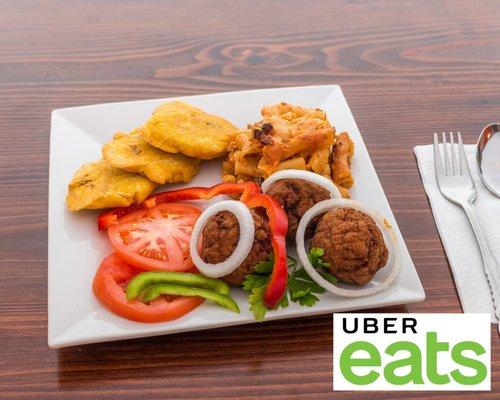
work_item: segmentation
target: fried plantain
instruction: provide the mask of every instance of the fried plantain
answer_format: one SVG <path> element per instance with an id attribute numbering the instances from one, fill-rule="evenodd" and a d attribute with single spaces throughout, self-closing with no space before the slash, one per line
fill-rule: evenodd
<path id="1" fill-rule="evenodd" d="M 115 207 L 128 206 L 134 203 L 141 203 L 154 190 L 157 184 L 140 175 L 128 172 L 112 167 L 107 161 L 100 160 L 95 162 L 84 164 L 80 168 L 75 174 L 68 187 L 68 194 L 66 200 L 68 208 L 72 211 L 76 211 L 84 209 L 97 209 Z"/>
<path id="2" fill-rule="evenodd" d="M 145 176 L 151 180 L 160 184 L 180 182 L 189 182 L 194 176 L 198 172 L 200 160 L 186 156 L 180 153 L 176 154 L 168 153 L 150 145 L 144 138 L 142 134 L 142 128 L 137 128 L 129 134 L 123 133 L 116 133 L 112 141 L 103 146 L 102 151 L 103 158 L 107 161 L 114 167 L 130 172 L 139 173 Z"/>
<path id="3" fill-rule="evenodd" d="M 237 129 L 233 124 L 221 117 L 207 113 L 200 109 L 183 102 L 175 101 L 159 106 L 145 125 L 143 134 L 146 141 L 153 146 L 170 153 L 181 153 L 194 158 L 209 159 L 216 158 L 226 154 L 228 144 L 235 136 Z"/>

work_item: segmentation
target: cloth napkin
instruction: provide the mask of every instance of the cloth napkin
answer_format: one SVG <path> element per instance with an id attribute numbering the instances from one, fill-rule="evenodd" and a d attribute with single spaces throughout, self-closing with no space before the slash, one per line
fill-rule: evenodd
<path id="1" fill-rule="evenodd" d="M 424 187 L 427 194 L 441 239 L 452 270 L 453 275 L 464 312 L 469 313 L 490 313 L 492 322 L 496 322 L 489 286 L 486 279 L 481 256 L 475 237 L 463 210 L 458 206 L 445 199 L 439 190 L 435 176 L 433 150 L 432 145 L 414 147 L 414 151 Z M 467 145 L 465 149 L 469 166 L 478 194 L 475 203 L 489 246 L 496 260 L 500 260 L 500 200 L 486 189 L 479 178 L 474 145 Z"/>

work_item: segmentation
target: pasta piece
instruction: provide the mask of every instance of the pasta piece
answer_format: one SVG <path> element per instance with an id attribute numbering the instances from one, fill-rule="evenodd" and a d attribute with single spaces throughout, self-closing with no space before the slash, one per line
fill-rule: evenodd
<path id="1" fill-rule="evenodd" d="M 350 168 L 350 162 L 354 152 L 354 144 L 346 132 L 342 132 L 337 138 L 335 145 L 333 146 L 332 157 L 332 177 L 334 182 L 343 187 L 350 188 L 354 182 Z"/>
<path id="2" fill-rule="evenodd" d="M 331 177 L 331 167 L 330 163 L 331 151 L 331 147 L 323 147 L 325 148 L 320 148 L 315 151 L 311 156 L 308 161 L 307 165 L 307 169 L 318 174 L 325 176 L 329 178 Z"/>
<path id="3" fill-rule="evenodd" d="M 295 106 L 288 103 L 282 102 L 274 105 L 264 106 L 261 111 L 263 119 L 236 134 L 228 147 L 228 155 L 223 165 L 223 179 L 227 182 L 237 182 L 245 180 L 252 180 L 260 182 L 276 171 L 286 169 L 301 169 L 314 172 L 333 180 L 337 184 L 343 196 L 348 198 L 349 194 L 348 188 L 354 183 L 350 169 L 350 162 L 353 152 L 353 146 L 347 132 L 335 137 L 335 128 L 330 125 L 325 112 L 321 110 Z"/>
<path id="4" fill-rule="evenodd" d="M 294 158 L 282 161 L 279 163 L 276 169 L 273 173 L 280 170 L 295 169 L 302 170 L 306 170 L 306 163 L 304 157 L 296 157 Z"/>
<path id="5" fill-rule="evenodd" d="M 254 163 L 245 158 L 246 159 L 242 159 L 242 161 L 238 160 L 235 162 L 235 165 L 234 169 L 236 173 L 236 174 L 240 175 L 241 174 L 253 177 L 259 177 L 260 174 L 256 165 L 251 165 L 254 164 Z"/>

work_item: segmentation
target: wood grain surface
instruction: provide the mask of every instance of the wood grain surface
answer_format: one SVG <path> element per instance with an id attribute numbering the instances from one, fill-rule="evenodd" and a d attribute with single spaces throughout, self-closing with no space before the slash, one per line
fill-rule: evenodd
<path id="1" fill-rule="evenodd" d="M 418 304 L 380 309 L 389 312 L 461 312 L 460 303 L 420 179 L 412 151 L 415 145 L 430 143 L 432 131 L 460 130 L 468 142 L 473 142 L 483 125 L 500 119 L 500 1 L 245 1 L 48 1 L 2 0 L 0 8 L 0 398 L 95 399 L 170 398 L 365 399 L 363 392 L 332 393 L 332 316 L 316 317 L 56 350 L 47 348 L 47 202 L 50 111 L 55 108 L 97 103 L 268 87 L 340 83 L 351 107 L 424 286 L 428 299 Z M 495 399 L 500 391 L 500 339 L 492 333 L 492 392 L 481 393 L 419 392 L 370 393 L 370 398 L 418 398 Z"/>

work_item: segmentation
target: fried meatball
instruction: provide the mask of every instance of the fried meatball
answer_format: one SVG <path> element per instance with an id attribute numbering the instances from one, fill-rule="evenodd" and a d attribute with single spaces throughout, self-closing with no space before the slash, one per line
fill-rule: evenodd
<path id="1" fill-rule="evenodd" d="M 332 275 L 342 281 L 359 285 L 364 285 L 371 281 L 376 272 L 386 264 L 388 257 L 388 251 L 381 232 L 373 219 L 365 213 L 351 208 L 338 208 L 323 214 L 317 225 L 311 243 L 311 247 L 318 247 L 324 249 L 323 261 L 331 264 L 329 268 Z"/>
<path id="2" fill-rule="evenodd" d="M 330 194 L 328 190 L 317 184 L 302 179 L 293 178 L 289 179 L 281 179 L 272 184 L 266 194 L 273 196 L 283 207 L 288 217 L 288 224 L 287 239 L 291 241 L 295 241 L 295 237 L 299 222 L 306 211 L 319 202 L 330 198 Z M 313 219 L 306 232 L 306 237 L 311 237 L 317 219 Z"/>
<path id="3" fill-rule="evenodd" d="M 239 236 L 239 224 L 237 219 L 230 211 L 221 211 L 209 219 L 203 230 L 200 255 L 205 262 L 213 264 L 225 261 L 233 252 L 238 244 Z M 221 278 L 227 283 L 231 285 L 238 286 L 243 283 L 245 276 L 253 272 L 253 268 L 257 263 L 268 259 L 269 255 L 272 251 L 270 227 L 266 214 L 262 209 L 250 209 L 254 221 L 255 229 L 255 235 L 251 251 L 241 265 L 231 273 Z"/>

